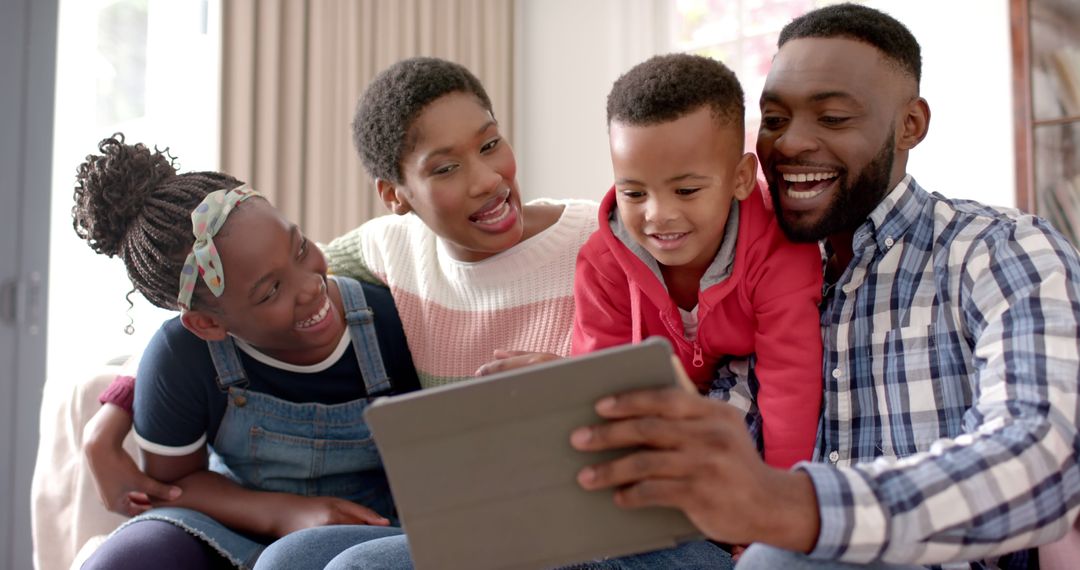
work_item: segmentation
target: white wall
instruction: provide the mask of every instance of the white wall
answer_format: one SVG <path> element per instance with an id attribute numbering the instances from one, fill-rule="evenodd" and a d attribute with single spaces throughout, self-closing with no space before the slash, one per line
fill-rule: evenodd
<path id="1" fill-rule="evenodd" d="M 932 115 L 929 135 L 912 153 L 908 169 L 924 187 L 951 197 L 972 199 L 991 204 L 1015 206 L 1015 164 L 1013 130 L 1010 33 L 1007 0 L 874 0 L 868 3 L 889 13 L 907 25 L 919 41 L 923 51 L 922 95 L 929 103 Z"/>
<path id="2" fill-rule="evenodd" d="M 611 182 L 605 123 L 605 100 L 611 84 L 624 70 L 654 54 L 669 51 L 666 40 L 667 23 L 661 18 L 667 7 L 665 0 L 518 0 L 516 45 L 518 78 L 515 88 L 515 147 L 519 165 L 519 180 L 525 197 L 581 197 L 598 199 Z M 1014 168 L 1009 25 L 1007 0 L 872 0 L 866 3 L 888 12 L 906 24 L 922 44 L 924 64 L 922 90 L 931 107 L 932 119 L 929 137 L 914 151 L 908 168 L 925 188 L 953 197 L 968 198 L 999 205 L 1014 205 Z M 749 102 L 756 100 L 757 94 L 747 94 Z"/>
<path id="3" fill-rule="evenodd" d="M 612 179 L 608 150 L 605 113 L 606 96 L 612 83 L 623 71 L 654 54 L 665 51 L 666 22 L 663 9 L 653 0 L 517 0 L 515 7 L 516 30 L 515 39 L 516 68 L 515 87 L 515 150 L 519 171 L 518 179 L 525 197 L 575 197 L 599 199 L 610 185 Z"/>

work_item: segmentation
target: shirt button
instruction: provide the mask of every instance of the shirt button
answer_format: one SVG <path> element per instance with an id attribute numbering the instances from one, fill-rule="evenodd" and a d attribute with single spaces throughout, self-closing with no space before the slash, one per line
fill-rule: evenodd
<path id="1" fill-rule="evenodd" d="M 246 397 L 242 395 L 239 395 L 234 398 L 234 404 L 238 407 L 244 407 L 246 404 Z"/>
<path id="2" fill-rule="evenodd" d="M 842 371 L 838 368 L 834 369 L 833 369 L 831 374 L 834 379 L 839 379 L 842 375 Z"/>
<path id="3" fill-rule="evenodd" d="M 891 248 L 894 244 L 895 242 L 892 237 L 888 237 L 884 240 L 885 246 Z"/>
<path id="4" fill-rule="evenodd" d="M 828 457 L 830 462 L 835 463 L 839 460 L 839 455 L 838 451 L 834 450 L 830 452 Z"/>

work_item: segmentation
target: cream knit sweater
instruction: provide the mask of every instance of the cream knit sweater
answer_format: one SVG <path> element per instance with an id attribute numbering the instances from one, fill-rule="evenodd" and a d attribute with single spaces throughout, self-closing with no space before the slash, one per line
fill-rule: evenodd
<path id="1" fill-rule="evenodd" d="M 508 250 L 479 262 L 461 262 L 451 258 L 441 240 L 416 216 L 384 216 L 372 220 L 323 247 L 333 273 L 389 286 L 395 300 L 423 388 L 469 379 L 480 365 L 491 360 L 494 349 L 523 350 L 569 355 L 574 310 L 572 289 L 577 252 L 596 228 L 597 203 L 587 201 L 565 200 L 533 202 L 565 205 L 561 218 L 552 226 Z"/>

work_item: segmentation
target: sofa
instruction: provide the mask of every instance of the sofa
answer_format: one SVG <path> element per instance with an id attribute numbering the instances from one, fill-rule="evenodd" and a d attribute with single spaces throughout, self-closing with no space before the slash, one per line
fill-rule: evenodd
<path id="1" fill-rule="evenodd" d="M 131 374 L 135 359 L 121 356 L 107 361 L 65 390 L 46 390 L 40 417 L 40 438 L 31 491 L 32 536 L 34 545 L 33 561 L 37 570 L 65 570 L 71 567 L 78 568 L 88 553 L 126 518 L 107 511 L 99 499 L 90 471 L 82 452 L 83 428 L 100 406 L 97 398 L 119 373 Z M 130 433 L 124 444 L 127 451 L 137 458 L 137 447 Z"/>

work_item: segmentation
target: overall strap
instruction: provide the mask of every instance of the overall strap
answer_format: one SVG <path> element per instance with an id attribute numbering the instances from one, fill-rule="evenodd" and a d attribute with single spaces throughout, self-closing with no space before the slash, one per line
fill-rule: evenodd
<path id="1" fill-rule="evenodd" d="M 223 341 L 208 341 L 207 343 L 217 376 L 216 381 L 220 390 L 225 391 L 232 387 L 243 387 L 247 385 L 248 381 L 234 343 L 232 337 L 227 335 Z"/>
<path id="2" fill-rule="evenodd" d="M 349 328 L 352 344 L 360 367 L 368 397 L 379 396 L 390 392 L 392 387 L 384 366 L 374 325 L 373 311 L 368 305 L 360 282 L 347 278 L 337 278 L 336 282 L 342 298 L 345 312 L 346 322 Z"/>

